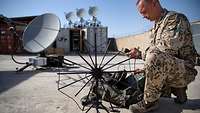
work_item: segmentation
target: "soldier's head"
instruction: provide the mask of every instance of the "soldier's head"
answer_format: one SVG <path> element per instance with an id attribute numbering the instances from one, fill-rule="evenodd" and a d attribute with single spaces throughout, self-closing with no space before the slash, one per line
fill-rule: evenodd
<path id="1" fill-rule="evenodd" d="M 158 21 L 161 15 L 162 10 L 163 10 L 160 4 L 159 0 L 138 0 L 136 4 L 139 12 L 140 12 L 143 17 L 151 21 Z"/>

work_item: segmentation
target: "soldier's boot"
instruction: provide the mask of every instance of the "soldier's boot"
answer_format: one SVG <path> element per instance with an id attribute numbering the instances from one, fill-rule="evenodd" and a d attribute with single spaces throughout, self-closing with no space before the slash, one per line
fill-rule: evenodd
<path id="1" fill-rule="evenodd" d="M 184 104 L 187 100 L 187 94 L 186 93 L 187 87 L 182 87 L 184 88 L 172 88 L 172 93 L 177 97 L 174 99 L 175 103 L 180 104 Z"/>
<path id="2" fill-rule="evenodd" d="M 130 109 L 131 113 L 144 113 L 158 109 L 159 105 L 159 101 L 157 99 L 157 101 L 145 103 L 145 101 L 143 100 L 135 104 L 129 106 L 129 111 Z"/>

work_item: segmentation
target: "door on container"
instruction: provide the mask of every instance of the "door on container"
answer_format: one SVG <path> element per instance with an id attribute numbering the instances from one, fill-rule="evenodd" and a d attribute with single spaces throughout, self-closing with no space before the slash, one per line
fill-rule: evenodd
<path id="1" fill-rule="evenodd" d="M 85 32 L 80 29 L 72 29 L 74 30 L 70 30 L 70 51 L 74 52 L 75 50 L 75 52 L 78 51 L 83 52 L 84 50 L 84 38 Z"/>

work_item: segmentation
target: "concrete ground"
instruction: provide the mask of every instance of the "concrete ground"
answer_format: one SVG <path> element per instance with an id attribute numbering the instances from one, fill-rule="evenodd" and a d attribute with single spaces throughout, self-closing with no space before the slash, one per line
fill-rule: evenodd
<path id="1" fill-rule="evenodd" d="M 74 96 L 77 92 L 87 81 L 87 79 L 79 82 L 73 85 L 62 90 L 67 95 L 65 95 L 57 90 L 57 83 L 58 77 L 57 72 L 61 71 L 66 72 L 69 70 L 77 70 L 79 71 L 84 69 L 76 66 L 75 68 L 69 67 L 65 69 L 61 69 L 53 68 L 46 70 L 36 70 L 31 67 L 27 68 L 24 72 L 15 72 L 17 67 L 23 66 L 17 64 L 12 61 L 10 55 L 0 55 L 0 113 L 83 113 L 87 111 L 81 111 L 78 107 L 82 107 L 80 103 L 80 98 L 88 93 L 89 90 L 89 86 L 86 86 L 77 97 Z M 189 85 L 187 93 L 189 99 L 187 103 L 183 105 L 178 105 L 173 102 L 173 99 L 163 98 L 160 99 L 160 106 L 158 110 L 153 113 L 200 113 L 200 74 L 198 74 L 194 82 Z M 86 75 L 61 75 L 61 85 L 64 85 L 79 79 Z M 124 63 L 113 68 L 110 70 L 121 70 L 125 69 L 129 70 L 135 68 L 130 66 L 134 61 L 133 60 Z M 66 56 L 64 57 L 80 64 L 88 67 L 80 57 L 71 55 L 72 56 Z M 124 56 L 117 56 L 109 65 L 116 63 L 127 58 Z M 28 58 L 35 56 L 17 56 L 16 59 L 23 62 L 28 60 Z M 119 109 L 119 113 L 130 113 L 128 109 Z M 137 61 L 136 69 L 142 67 L 141 61 Z M 98 57 L 98 63 L 102 59 L 102 55 Z M 90 113 L 96 113 L 95 109 L 91 109 Z M 111 56 L 107 56 L 105 61 L 108 61 Z M 77 105 L 73 100 L 69 96 L 73 97 L 73 99 L 77 101 Z M 200 72 L 200 66 L 195 68 Z M 89 61 L 88 57 L 84 56 L 88 62 Z M 106 104 L 105 105 L 106 107 L 110 107 Z M 105 110 L 100 112 L 105 113 Z"/>

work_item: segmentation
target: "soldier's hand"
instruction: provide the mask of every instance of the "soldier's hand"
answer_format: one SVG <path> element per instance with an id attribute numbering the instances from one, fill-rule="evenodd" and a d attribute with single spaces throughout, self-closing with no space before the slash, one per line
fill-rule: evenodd
<path id="1" fill-rule="evenodd" d="M 144 73 L 146 71 L 143 69 L 136 69 L 135 71 L 134 69 L 134 74 Z"/>
<path id="2" fill-rule="evenodd" d="M 129 50 L 131 51 L 126 54 L 131 58 L 137 59 L 141 59 L 142 55 L 141 57 L 141 51 L 140 50 L 136 48 L 133 48 Z"/>

